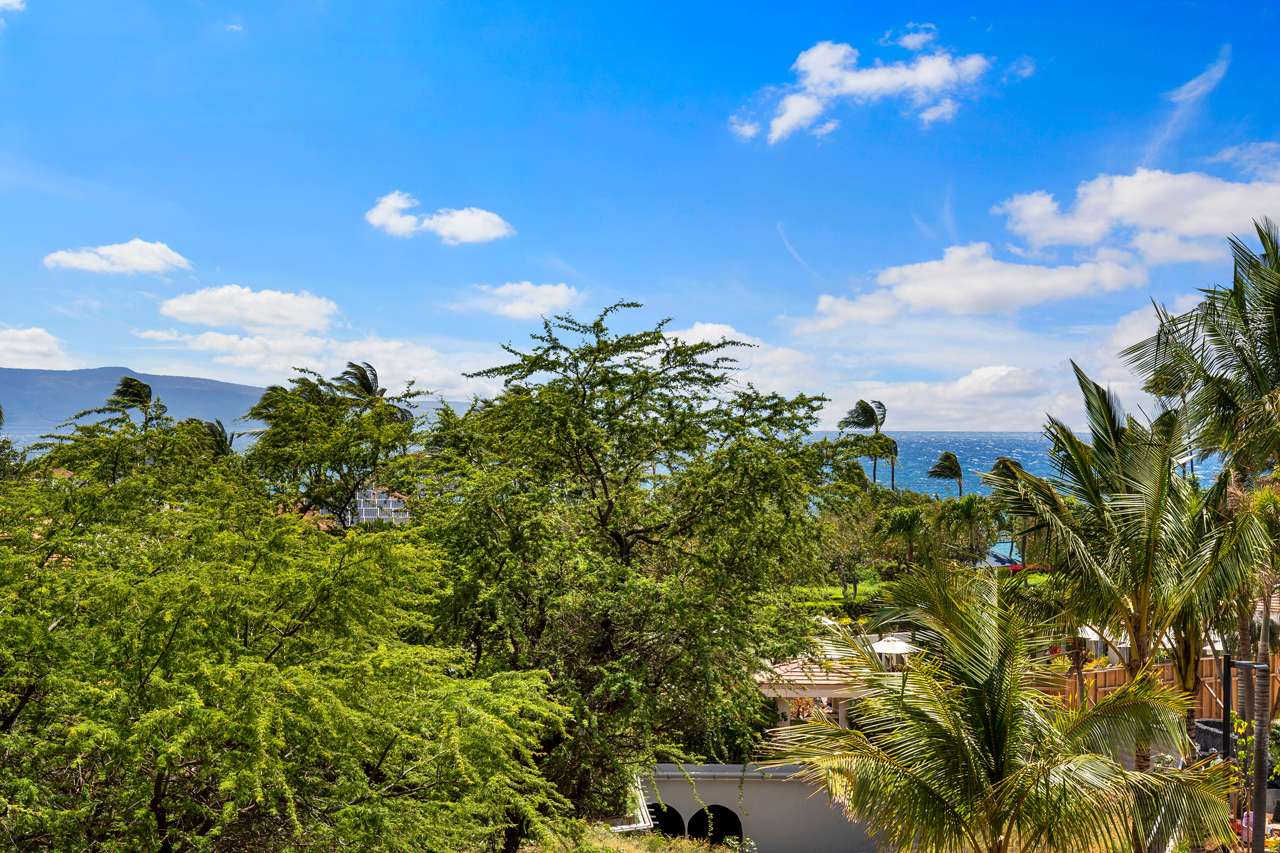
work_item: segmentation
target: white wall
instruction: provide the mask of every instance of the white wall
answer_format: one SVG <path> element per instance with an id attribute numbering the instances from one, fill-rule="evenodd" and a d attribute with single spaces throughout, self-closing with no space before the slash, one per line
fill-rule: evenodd
<path id="1" fill-rule="evenodd" d="M 705 806 L 720 805 L 735 811 L 742 823 L 743 834 L 755 842 L 760 853 L 878 853 L 879 848 L 858 825 L 848 820 L 838 808 L 831 805 L 825 791 L 788 777 L 797 768 L 762 771 L 749 764 L 744 775 L 742 765 L 684 765 L 684 770 L 693 780 L 693 787 L 676 764 L 658 764 L 652 779 L 644 779 L 643 788 L 650 803 L 659 801 L 678 812 L 687 826 L 691 817 Z"/>

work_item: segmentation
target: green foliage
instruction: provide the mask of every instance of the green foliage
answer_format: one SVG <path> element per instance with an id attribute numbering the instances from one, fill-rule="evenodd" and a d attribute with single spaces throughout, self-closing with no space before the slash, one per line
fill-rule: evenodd
<path id="1" fill-rule="evenodd" d="M 960 496 L 963 496 L 963 469 L 956 455 L 950 451 L 943 451 L 934 464 L 927 470 L 927 476 L 933 479 L 954 480 L 957 484 Z"/>
<path id="2" fill-rule="evenodd" d="M 805 440 L 822 400 L 809 397 L 785 398 L 729 385 L 732 342 L 684 343 L 658 328 L 632 334 L 613 333 L 605 326 L 616 305 L 588 324 L 564 316 L 546 322 L 530 353 L 508 348 L 516 361 L 478 374 L 505 381 L 505 392 L 459 413 L 443 409 L 422 458 L 414 508 L 428 538 L 446 550 L 448 574 L 440 599 L 439 636 L 468 650 L 475 673 L 547 668 L 558 698 L 572 709 L 571 736 L 550 738 L 544 769 L 584 816 L 617 813 L 635 772 L 661 755 L 702 754 L 724 759 L 744 756 L 770 717 L 752 676 L 765 658 L 781 659 L 801 648 L 807 626 L 785 586 L 819 572 L 813 502 L 827 456 Z"/>
<path id="3" fill-rule="evenodd" d="M 1231 837 L 1225 798 L 1229 782 L 1226 766 L 1181 771 L 1125 772 L 1118 760 L 1118 745 L 1138 738 L 1179 740 L 1185 699 L 1147 679 L 1135 680 L 1092 707 L 1071 711 L 1040 689 L 1049 659 L 1030 656 L 1040 639 L 1014 606 L 1012 591 L 989 572 L 942 564 L 914 569 L 895 585 L 892 598 L 915 629 L 915 641 L 922 649 L 901 673 L 887 671 L 871 647 L 873 637 L 841 628 L 822 644 L 823 655 L 862 692 L 849 708 L 850 729 L 824 718 L 779 730 L 772 751 L 776 763 L 798 763 L 844 808 L 875 830 L 886 849 L 925 853 L 964 850 L 1004 853 L 1018 848 L 1053 851 L 1132 850 L 1136 839 L 1153 839 L 1162 848 L 1175 836 L 1226 841 Z"/>
<path id="4" fill-rule="evenodd" d="M 1262 252 L 1256 253 L 1235 236 L 1230 239 L 1234 263 L 1232 286 L 1205 288 L 1201 302 L 1183 315 L 1173 316 L 1158 306 L 1160 326 L 1156 334 L 1121 353 L 1146 381 L 1145 389 L 1185 408 L 1193 447 L 1202 455 L 1222 451 L 1227 457 L 1227 466 L 1247 479 L 1270 470 L 1280 463 L 1280 420 L 1275 403 L 1276 390 L 1280 387 L 1280 327 L 1275 320 L 1280 308 L 1280 228 L 1268 218 L 1254 221 Z"/>
<path id="5" fill-rule="evenodd" d="M 396 396 L 388 396 L 377 384 L 377 373 L 368 365 L 349 364 L 347 371 L 331 381 L 305 369 L 286 386 L 270 386 L 246 417 L 265 422 L 268 428 L 255 432 L 257 439 L 245 458 L 271 485 L 274 494 L 303 511 L 314 510 L 327 514 L 343 527 L 352 523 L 351 512 L 358 492 L 379 484 L 379 478 L 393 458 L 406 454 L 416 442 L 415 421 L 408 407 L 419 394 L 411 388 Z"/>
<path id="6" fill-rule="evenodd" d="M 458 651 L 425 643 L 433 629 L 429 605 L 440 584 L 438 551 L 403 531 L 333 534 L 280 507 L 264 485 L 237 460 L 212 456 L 202 423 L 176 423 L 139 394 L 145 419 L 136 422 L 114 403 L 106 423 L 82 424 L 50 448 L 37 471 L 73 464 L 74 476 L 43 476 L 0 484 L 0 830 L 19 849 L 298 851 L 345 847 L 376 851 L 493 849 L 548 832 L 568 806 L 537 770 L 542 739 L 560 730 L 565 710 L 548 698 L 546 674 L 534 671 L 468 676 Z"/>

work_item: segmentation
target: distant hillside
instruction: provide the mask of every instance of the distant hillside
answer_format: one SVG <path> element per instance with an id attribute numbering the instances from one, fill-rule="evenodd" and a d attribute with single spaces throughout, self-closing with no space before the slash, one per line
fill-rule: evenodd
<path id="1" fill-rule="evenodd" d="M 101 406 L 111 393 L 122 376 L 131 375 L 149 384 L 167 407 L 170 414 L 178 419 L 195 417 L 206 420 L 220 419 L 230 429 L 234 429 L 231 422 L 244 415 L 260 397 L 264 389 L 200 378 L 155 375 L 136 372 L 124 367 L 104 367 L 78 370 L 52 370 L 0 368 L 0 402 L 5 418 L 4 431 L 25 432 L 50 430 L 78 412 Z"/>

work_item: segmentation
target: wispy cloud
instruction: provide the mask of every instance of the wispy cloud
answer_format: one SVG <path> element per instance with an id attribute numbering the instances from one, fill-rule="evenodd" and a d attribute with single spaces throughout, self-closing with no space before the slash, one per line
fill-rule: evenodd
<path id="1" fill-rule="evenodd" d="M 800 265 L 820 281 L 825 279 L 804 261 L 789 241 L 784 231 L 782 222 L 778 222 L 776 227 L 781 239 L 787 249 Z"/>
<path id="2" fill-rule="evenodd" d="M 581 302 L 582 296 L 577 289 L 564 283 L 536 285 L 529 281 L 523 281 L 494 286 L 486 285 L 474 285 L 475 295 L 468 299 L 452 306 L 456 311 L 478 310 L 515 319 L 528 320 L 561 312 Z"/>
<path id="3" fill-rule="evenodd" d="M 1231 45 L 1227 44 L 1221 48 L 1218 58 L 1199 75 L 1171 92 L 1164 96 L 1175 105 L 1172 113 L 1147 149 L 1143 165 L 1151 165 L 1159 155 L 1162 147 L 1179 136 L 1199 107 L 1225 76 L 1229 68 L 1231 56 Z"/>

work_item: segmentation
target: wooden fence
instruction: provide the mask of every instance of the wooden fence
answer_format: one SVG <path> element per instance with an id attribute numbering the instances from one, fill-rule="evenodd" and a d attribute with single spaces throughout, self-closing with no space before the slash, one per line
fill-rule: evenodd
<path id="1" fill-rule="evenodd" d="M 1210 656 L 1199 661 L 1200 686 L 1196 696 L 1195 705 L 1197 719 L 1222 718 L 1221 681 L 1217 661 Z M 1090 704 L 1095 704 L 1102 698 L 1117 690 L 1127 682 L 1128 674 L 1123 666 L 1086 670 L 1084 674 L 1084 689 Z M 1077 707 L 1079 700 L 1079 679 L 1075 672 L 1061 677 L 1047 688 L 1047 692 L 1061 696 L 1071 707 Z M 1272 715 L 1274 720 L 1280 700 L 1280 653 L 1271 655 L 1270 670 L 1270 692 Z M 1175 684 L 1173 665 L 1167 663 L 1153 667 L 1153 671 L 1164 684 Z M 1235 670 L 1235 684 L 1241 675 L 1253 676 L 1252 671 Z"/>

